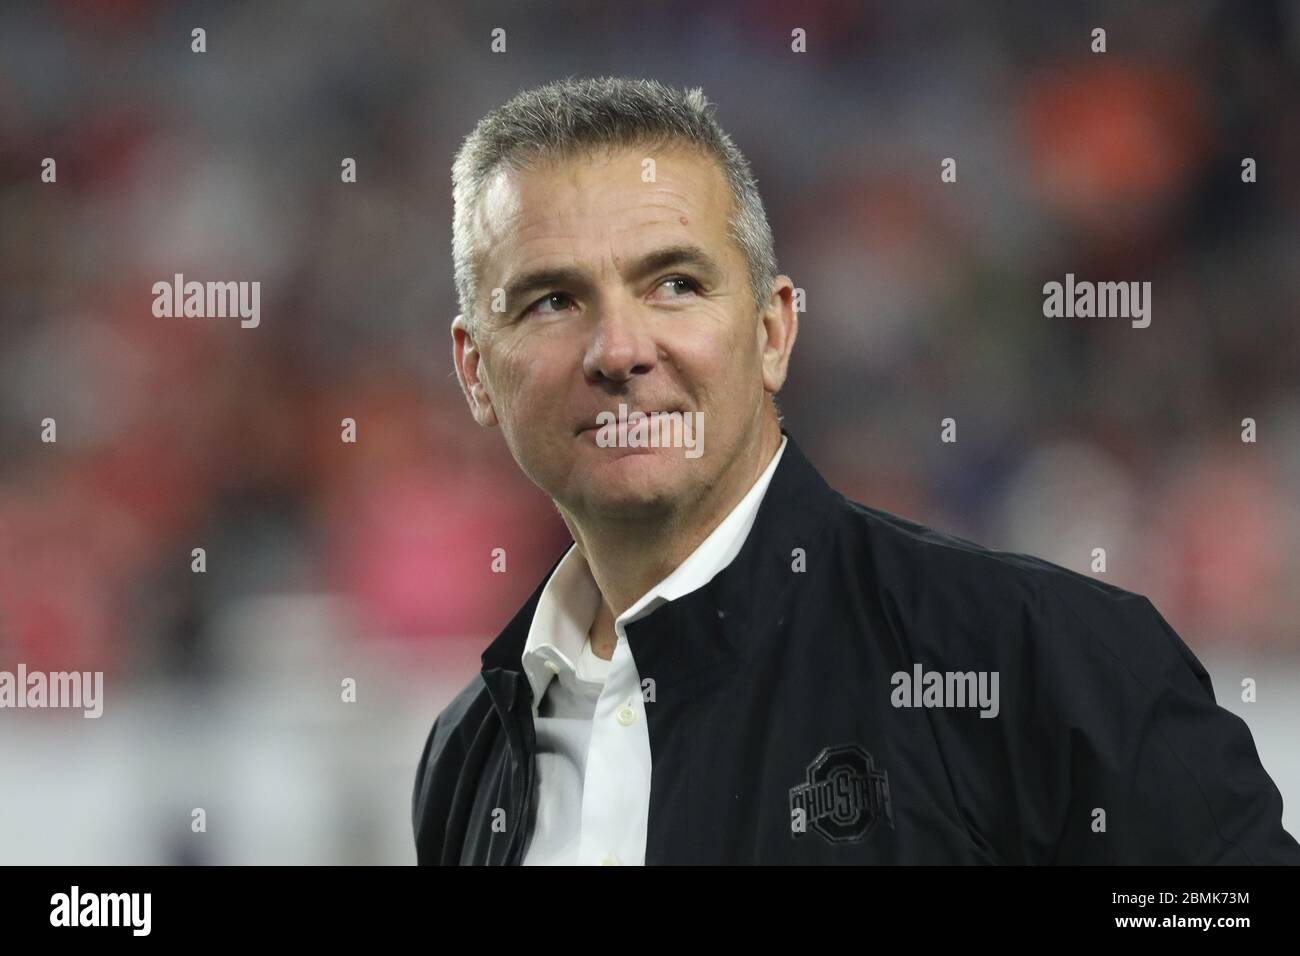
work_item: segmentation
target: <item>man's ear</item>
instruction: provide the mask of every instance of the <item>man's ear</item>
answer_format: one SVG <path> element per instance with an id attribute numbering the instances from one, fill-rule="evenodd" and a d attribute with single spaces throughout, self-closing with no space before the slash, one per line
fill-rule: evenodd
<path id="1" fill-rule="evenodd" d="M 478 423 L 486 427 L 495 427 L 498 421 L 483 374 L 481 355 L 463 314 L 458 314 L 450 325 L 453 342 L 453 357 L 457 377 L 473 416 Z"/>
<path id="2" fill-rule="evenodd" d="M 767 303 L 760 317 L 761 321 L 758 329 L 759 343 L 762 350 L 762 375 L 765 390 L 774 395 L 781 389 L 786 378 L 789 360 L 797 337 L 798 319 L 794 304 L 794 287 L 791 279 L 783 274 L 776 277 Z"/>

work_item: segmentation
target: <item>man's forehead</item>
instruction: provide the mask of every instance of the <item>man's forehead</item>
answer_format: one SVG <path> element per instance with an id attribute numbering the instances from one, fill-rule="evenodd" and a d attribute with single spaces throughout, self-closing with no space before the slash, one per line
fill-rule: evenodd
<path id="1" fill-rule="evenodd" d="M 588 239 L 603 243 L 635 236 L 639 232 L 673 233 L 712 245 L 725 239 L 731 193 L 717 164 L 696 150 L 674 146 L 666 149 L 630 148 L 543 160 L 521 170 L 500 169 L 486 182 L 476 213 L 476 225 L 484 241 L 488 259 L 501 260 L 547 253 L 553 247 L 572 248 Z"/>

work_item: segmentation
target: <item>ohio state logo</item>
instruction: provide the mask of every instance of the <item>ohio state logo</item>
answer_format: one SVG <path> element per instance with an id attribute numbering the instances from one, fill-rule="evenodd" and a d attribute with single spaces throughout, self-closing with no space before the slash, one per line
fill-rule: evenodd
<path id="1" fill-rule="evenodd" d="M 851 843 L 864 841 L 882 819 L 892 829 L 894 825 L 887 773 L 876 769 L 871 755 L 858 745 L 826 747 L 806 769 L 806 782 L 789 789 L 792 834 L 796 839 L 809 829 L 814 830 L 831 843 Z"/>

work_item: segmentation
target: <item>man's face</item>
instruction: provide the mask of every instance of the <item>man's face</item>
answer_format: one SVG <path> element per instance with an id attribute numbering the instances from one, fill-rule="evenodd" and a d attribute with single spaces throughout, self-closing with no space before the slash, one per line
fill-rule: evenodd
<path id="1" fill-rule="evenodd" d="M 470 341 L 463 327 L 455 334 L 457 369 L 476 417 L 482 424 L 500 424 L 511 452 L 528 477 L 569 512 L 632 518 L 660 512 L 716 486 L 734 463 L 758 441 L 768 393 L 780 388 L 788 345 L 775 350 L 754 301 L 743 255 L 726 234 L 731 195 L 720 168 L 692 149 L 627 149 L 548 162 L 520 172 L 501 172 L 491 181 L 476 212 L 475 227 L 484 250 L 479 281 L 479 322 Z M 598 413 L 617 413 L 621 402 L 629 411 L 703 413 L 703 454 L 689 458 L 682 447 L 601 447 Z M 503 311 L 491 311 L 493 290 L 504 290 Z M 648 157 L 655 163 L 653 182 L 642 179 Z"/>

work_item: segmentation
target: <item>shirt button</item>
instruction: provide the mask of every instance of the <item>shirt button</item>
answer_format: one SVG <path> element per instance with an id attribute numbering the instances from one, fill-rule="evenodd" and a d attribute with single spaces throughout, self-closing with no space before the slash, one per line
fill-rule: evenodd
<path id="1" fill-rule="evenodd" d="M 559 674 L 559 667 L 554 661 L 547 659 L 544 663 L 545 668 L 553 674 Z"/>
<path id="2" fill-rule="evenodd" d="M 624 705 L 617 713 L 617 720 L 624 726 L 631 726 L 636 720 L 636 711 L 630 706 Z"/>
<path id="3" fill-rule="evenodd" d="M 609 866 L 614 865 L 620 865 L 618 860 L 615 856 L 611 855 L 605 858 L 601 861 L 601 865 Z"/>

